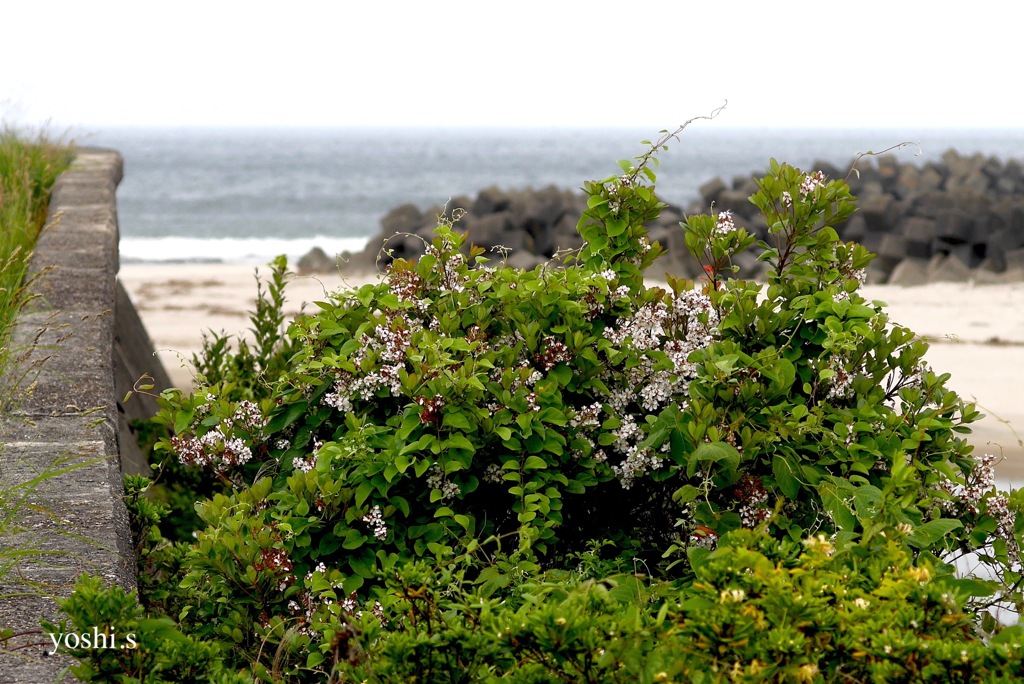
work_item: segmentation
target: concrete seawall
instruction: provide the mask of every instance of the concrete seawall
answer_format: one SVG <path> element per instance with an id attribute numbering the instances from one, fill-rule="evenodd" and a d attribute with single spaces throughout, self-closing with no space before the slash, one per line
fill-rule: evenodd
<path id="1" fill-rule="evenodd" d="M 143 372 L 156 378 L 156 392 L 170 384 L 131 302 L 116 279 L 119 266 L 116 191 L 124 166 L 118 152 L 81 148 L 72 167 L 56 181 L 50 206 L 50 226 L 42 235 L 32 261 L 34 300 L 19 319 L 14 334 L 14 349 L 28 349 L 18 369 L 28 374 L 18 388 L 14 410 L 0 419 L 0 489 L 8 503 L 25 497 L 0 536 L 0 571 L 16 560 L 0 577 L 0 626 L 27 633 L 12 640 L 0 655 L 0 682 L 54 682 L 72 660 L 42 655 L 53 647 L 49 636 L 38 631 L 41 616 L 55 621 L 59 613 L 53 598 L 69 595 L 78 576 L 87 571 L 132 591 L 136 583 L 134 552 L 123 497 L 123 474 L 145 472 L 145 460 L 136 445 L 130 421 L 152 415 L 156 406 L 151 398 L 138 395 L 121 402 Z M 55 471 L 59 473 L 29 486 L 41 473 Z M 10 392 L 10 381 L 2 382 L 0 391 Z"/>

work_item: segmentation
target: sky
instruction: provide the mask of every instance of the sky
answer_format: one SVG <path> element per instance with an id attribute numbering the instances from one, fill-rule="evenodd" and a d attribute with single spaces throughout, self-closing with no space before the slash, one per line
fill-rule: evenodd
<path id="1" fill-rule="evenodd" d="M 0 117 L 9 124 L 80 130 L 119 126 L 340 127 L 672 127 L 728 103 L 718 119 L 722 126 L 824 128 L 844 127 L 1017 128 L 1024 126 L 1024 89 L 1019 88 L 1020 28 L 1024 23 L 1024 2 L 866 1 L 857 2 L 598 0 L 349 1 L 113 0 L 20 0 L 3 8 L 4 36 L 0 43 Z"/>

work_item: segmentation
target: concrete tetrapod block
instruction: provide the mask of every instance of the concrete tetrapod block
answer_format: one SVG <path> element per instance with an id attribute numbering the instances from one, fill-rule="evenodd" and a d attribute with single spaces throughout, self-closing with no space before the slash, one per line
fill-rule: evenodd
<path id="1" fill-rule="evenodd" d="M 909 257 L 901 261 L 892 271 L 888 280 L 888 284 L 903 286 L 918 286 L 927 284 L 929 281 L 929 275 L 928 273 L 929 261 L 925 259 Z"/>
<path id="2" fill-rule="evenodd" d="M 937 255 L 930 260 L 928 267 L 929 282 L 967 282 L 971 280 L 973 270 L 959 257 L 953 253 L 947 256 Z"/>

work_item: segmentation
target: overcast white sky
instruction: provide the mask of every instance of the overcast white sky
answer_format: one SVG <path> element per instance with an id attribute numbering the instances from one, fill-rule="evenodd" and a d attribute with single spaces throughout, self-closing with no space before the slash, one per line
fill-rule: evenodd
<path id="1" fill-rule="evenodd" d="M 897 126 L 995 128 L 1024 126 L 1024 94 L 1020 74 L 1024 4 L 1012 0 L 961 2 L 849 1 L 843 2 L 632 0 L 419 1 L 343 0 L 286 1 L 20 0 L 4 6 L 0 59 L 0 117 L 9 122 L 89 130 L 115 125 L 254 126 L 626 126 L 666 128 L 730 102 L 718 121 L 722 126 L 849 127 Z"/>

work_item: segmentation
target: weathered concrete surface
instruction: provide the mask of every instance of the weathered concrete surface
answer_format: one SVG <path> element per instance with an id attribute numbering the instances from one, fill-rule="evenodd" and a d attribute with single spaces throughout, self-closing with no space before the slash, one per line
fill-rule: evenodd
<path id="1" fill-rule="evenodd" d="M 24 312 L 14 333 L 15 345 L 30 349 L 20 368 L 29 374 L 19 387 L 16 408 L 0 425 L 0 499 L 22 501 L 0 538 L 0 625 L 24 634 L 12 640 L 7 652 L 0 652 L 0 682 L 40 684 L 57 680 L 71 660 L 43 655 L 51 641 L 38 625 L 41 617 L 57 622 L 59 614 L 54 598 L 70 595 L 77 576 L 87 571 L 130 590 L 135 588 L 135 562 L 123 493 L 123 472 L 144 472 L 146 462 L 136 446 L 130 421 L 153 414 L 153 399 L 137 396 L 122 404 L 125 394 L 145 372 L 154 378 L 157 391 L 168 385 L 166 374 L 152 353 L 152 345 L 131 303 L 116 279 L 118 267 L 118 232 L 115 192 L 122 175 L 122 158 L 114 151 L 81 149 L 72 168 L 58 179 L 50 205 L 51 226 L 39 241 L 31 269 L 39 276 L 32 288 L 40 297 Z M 14 551 L 29 551 L 3 572 Z M 8 379 L 0 391 L 10 391 Z M 45 472 L 58 474 L 39 480 Z"/>

